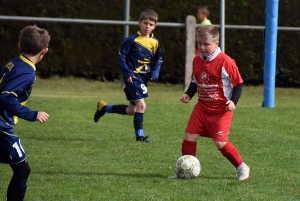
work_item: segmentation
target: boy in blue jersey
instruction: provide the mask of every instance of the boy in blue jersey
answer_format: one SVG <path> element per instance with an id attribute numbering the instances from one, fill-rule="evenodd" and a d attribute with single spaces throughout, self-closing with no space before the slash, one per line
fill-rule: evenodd
<path id="1" fill-rule="evenodd" d="M 43 57 L 47 53 L 50 37 L 47 30 L 34 26 L 27 26 L 20 32 L 18 47 L 21 53 L 20 55 L 9 62 L 0 69 L 0 150 L 0 163 L 9 164 L 13 172 L 13 174 L 7 190 L 7 201 L 22 201 L 25 196 L 27 185 L 27 181 L 30 173 L 30 169 L 25 152 L 18 137 L 14 131 L 14 127 L 20 117 L 21 118 L 30 121 L 39 121 L 41 124 L 48 120 L 49 115 L 45 112 L 41 111 L 34 111 L 25 106 L 31 93 L 33 83 L 35 82 L 36 77 L 35 72 L 36 68 L 35 66 Z"/>
<path id="2" fill-rule="evenodd" d="M 149 80 L 157 80 L 158 78 L 162 62 L 162 55 L 158 40 L 152 32 L 155 28 L 158 20 L 158 14 L 152 10 L 148 9 L 141 12 L 139 22 L 140 31 L 127 37 L 123 42 L 119 50 L 119 64 L 122 73 L 125 86 L 124 91 L 129 104 L 127 105 L 116 105 L 108 104 L 102 100 L 97 103 L 97 109 L 94 116 L 94 121 L 97 122 L 106 113 L 113 113 L 125 115 L 134 115 L 134 121 L 133 119 L 136 141 L 141 142 L 149 142 L 148 136 L 144 136 L 143 122 L 144 120 L 144 114 L 146 107 L 145 98 L 148 98 L 147 84 Z"/>

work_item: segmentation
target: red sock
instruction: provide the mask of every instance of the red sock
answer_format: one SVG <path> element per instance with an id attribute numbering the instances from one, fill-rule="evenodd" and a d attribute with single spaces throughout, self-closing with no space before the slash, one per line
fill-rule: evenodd
<path id="1" fill-rule="evenodd" d="M 241 162 L 243 162 L 241 157 L 238 151 L 234 145 L 229 142 L 227 142 L 224 147 L 220 150 L 219 150 L 223 155 L 225 157 L 236 167 L 237 167 L 243 163 Z"/>
<path id="2" fill-rule="evenodd" d="M 190 141 L 184 140 L 183 139 L 182 146 L 182 155 L 191 155 L 196 156 L 197 142 Z"/>

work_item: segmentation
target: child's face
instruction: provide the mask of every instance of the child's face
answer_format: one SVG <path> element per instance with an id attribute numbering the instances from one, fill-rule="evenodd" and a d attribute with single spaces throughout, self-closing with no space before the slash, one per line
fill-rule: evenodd
<path id="1" fill-rule="evenodd" d="M 197 12 L 197 19 L 201 22 L 205 20 L 206 18 L 206 14 L 204 13 L 200 10 Z"/>
<path id="2" fill-rule="evenodd" d="M 149 37 L 149 36 L 155 28 L 156 27 L 156 23 L 155 22 L 150 20 L 151 19 L 145 19 L 140 21 L 139 20 L 140 31 L 142 36 L 145 37 Z"/>
<path id="3" fill-rule="evenodd" d="M 219 42 L 220 41 L 215 41 L 215 42 L 209 39 L 206 39 L 200 38 L 198 36 L 197 41 L 197 45 L 199 50 L 203 57 L 206 57 L 210 55 L 218 48 Z"/>

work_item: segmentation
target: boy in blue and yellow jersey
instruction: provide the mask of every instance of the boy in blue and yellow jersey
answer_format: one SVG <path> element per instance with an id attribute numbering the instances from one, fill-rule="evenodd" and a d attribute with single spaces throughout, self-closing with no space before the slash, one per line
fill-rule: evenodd
<path id="1" fill-rule="evenodd" d="M 119 62 L 125 86 L 124 91 L 129 104 L 127 105 L 112 105 L 102 101 L 98 101 L 96 112 L 94 116 L 94 121 L 97 122 L 106 113 L 113 113 L 125 115 L 134 115 L 134 126 L 136 141 L 143 142 L 148 142 L 148 136 L 144 136 L 143 121 L 146 107 L 145 98 L 148 98 L 147 84 L 149 80 L 154 80 L 158 79 L 159 74 L 162 62 L 162 55 L 158 40 L 152 32 L 155 29 L 158 18 L 158 14 L 154 11 L 150 9 L 143 11 L 142 10 L 139 21 L 140 31 L 126 38 L 119 49 Z"/>
<path id="2" fill-rule="evenodd" d="M 43 124 L 48 119 L 49 115 L 47 113 L 43 112 L 34 111 L 25 106 L 31 93 L 32 87 L 36 77 L 35 72 L 36 68 L 35 66 L 43 57 L 47 53 L 50 37 L 47 30 L 34 26 L 27 26 L 20 32 L 18 47 L 21 53 L 20 55 L 9 62 L 0 69 L 0 150 L 0 163 L 9 164 L 13 172 L 13 174 L 7 190 L 7 201 L 22 201 L 25 196 L 27 185 L 27 181 L 30 173 L 30 169 L 25 152 L 18 137 L 14 131 L 14 127 L 20 117 L 21 118 L 30 121 L 38 121 Z"/>

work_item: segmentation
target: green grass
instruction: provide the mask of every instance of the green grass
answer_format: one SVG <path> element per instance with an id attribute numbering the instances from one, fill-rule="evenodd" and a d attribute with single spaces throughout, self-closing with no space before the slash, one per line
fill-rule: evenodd
<path id="1" fill-rule="evenodd" d="M 120 103 L 127 104 L 120 83 L 106 83 L 69 78 L 65 79 L 52 78 L 48 80 L 37 79 L 28 106 L 33 109 L 45 111 L 50 114 L 49 121 L 42 125 L 21 120 L 15 128 L 21 140 L 27 154 L 32 170 L 29 180 L 26 201 L 56 201 L 141 200 L 212 200 L 217 201 L 252 200 L 300 200 L 300 176 L 299 172 L 300 156 L 299 120 L 300 106 L 300 89 L 276 89 L 276 105 L 274 109 L 262 108 L 263 92 L 263 87 L 244 87 L 243 95 L 235 111 L 234 119 L 231 128 L 230 139 L 240 152 L 245 162 L 251 166 L 250 180 L 243 182 L 236 181 L 237 173 L 231 165 L 217 150 L 210 139 L 202 138 L 198 139 L 198 147 L 197 156 L 201 163 L 202 169 L 200 176 L 192 180 L 171 180 L 167 177 L 174 174 L 174 164 L 181 153 L 181 144 L 186 124 L 195 103 L 196 99 L 187 105 L 180 103 L 179 99 L 184 89 L 180 86 L 155 84 L 151 83 L 149 87 L 150 98 L 146 100 L 147 106 L 144 125 L 146 134 L 151 136 L 152 144 L 144 144 L 134 142 L 132 117 L 112 114 L 107 114 L 97 124 L 93 122 L 93 116 L 98 99 L 103 99 L 110 103 Z M 8 165 L 0 165 L 0 200 L 4 200 L 7 186 L 12 173 Z"/>

